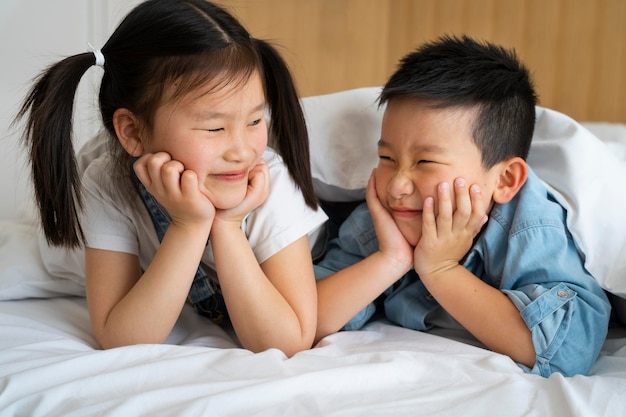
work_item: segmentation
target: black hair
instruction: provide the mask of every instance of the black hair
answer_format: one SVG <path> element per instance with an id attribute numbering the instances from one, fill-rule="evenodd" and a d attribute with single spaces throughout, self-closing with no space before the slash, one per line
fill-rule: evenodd
<path id="1" fill-rule="evenodd" d="M 479 42 L 467 36 L 455 37 L 445 35 L 431 42 L 427 42 L 401 59 L 398 68 L 385 85 L 379 97 L 379 104 L 382 105 L 397 97 L 406 97 L 426 100 L 434 108 L 457 107 L 475 107 L 477 111 L 472 130 L 474 140 L 482 155 L 482 163 L 485 169 L 516 155 L 526 160 L 532 139 L 535 121 L 535 108 L 538 99 L 528 70 L 517 58 L 515 51 L 487 42 Z"/>
<path id="2" fill-rule="evenodd" d="M 135 7 L 122 21 L 101 49 L 105 59 L 104 70 L 99 93 L 99 106 L 104 126 L 109 133 L 121 168 L 127 172 L 132 160 L 116 138 L 112 116 L 118 108 L 128 108 L 150 127 L 168 81 L 179 80 L 176 95 L 180 96 L 207 82 L 216 80 L 218 85 L 245 80 L 256 71 L 261 75 L 270 115 L 268 142 L 282 157 L 293 179 L 302 192 L 307 205 L 317 209 L 318 202 L 313 189 L 310 166 L 308 136 L 303 112 L 289 68 L 276 49 L 266 41 L 253 38 L 241 24 L 226 10 L 206 0 L 148 0 Z M 80 180 L 72 140 L 72 119 L 75 94 L 82 76 L 95 62 L 95 53 L 85 52 L 64 59 L 46 69 L 36 80 L 20 109 L 16 121 L 27 116 L 25 143 L 29 150 L 34 190 L 44 234 L 50 244 L 69 247 L 84 244 L 84 235 L 78 218 L 82 207 Z"/>

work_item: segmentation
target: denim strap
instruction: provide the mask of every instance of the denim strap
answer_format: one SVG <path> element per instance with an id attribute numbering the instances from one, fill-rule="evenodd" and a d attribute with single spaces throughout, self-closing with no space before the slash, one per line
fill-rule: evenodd
<path id="1" fill-rule="evenodd" d="M 209 275 L 205 272 L 202 264 L 200 264 L 196 273 L 187 298 L 187 302 L 193 306 L 198 313 L 210 319 L 217 324 L 222 323 L 227 317 L 227 313 L 225 304 L 216 274 L 212 270 L 208 269 Z M 150 216 L 160 243 L 161 242 L 169 225 L 171 222 L 171 218 L 167 212 L 145 188 L 132 172 L 134 179 L 135 186 Z"/>

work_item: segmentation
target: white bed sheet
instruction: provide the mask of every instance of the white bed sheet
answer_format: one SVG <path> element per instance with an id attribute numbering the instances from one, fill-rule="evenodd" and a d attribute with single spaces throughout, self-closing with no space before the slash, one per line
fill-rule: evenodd
<path id="1" fill-rule="evenodd" d="M 557 373 L 548 378 L 523 373 L 509 358 L 456 340 L 466 336 L 459 333 L 452 338 L 408 330 L 379 321 L 370 324 L 363 331 L 338 333 L 322 340 L 317 347 L 288 358 L 275 349 L 256 354 L 240 348 L 228 333 L 186 308 L 166 345 L 140 345 L 99 351 L 91 333 L 84 297 L 59 298 L 0 302 L 0 415 L 5 416 L 243 416 L 556 416 L 623 416 L 626 412 L 626 333 L 623 328 L 614 328 L 590 376 L 563 377 Z"/>

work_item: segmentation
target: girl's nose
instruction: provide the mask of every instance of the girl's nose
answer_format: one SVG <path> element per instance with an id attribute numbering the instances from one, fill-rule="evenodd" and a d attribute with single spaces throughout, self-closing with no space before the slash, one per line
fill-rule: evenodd
<path id="1" fill-rule="evenodd" d="M 228 148 L 224 154 L 224 159 L 234 162 L 247 161 L 254 156 L 254 152 L 247 139 L 245 134 L 237 132 L 231 136 L 230 141 Z"/>
<path id="2" fill-rule="evenodd" d="M 387 191 L 390 196 L 395 199 L 402 199 L 402 198 L 412 194 L 414 191 L 414 185 L 412 180 L 406 175 L 402 171 L 398 171 L 390 180 L 387 186 Z"/>

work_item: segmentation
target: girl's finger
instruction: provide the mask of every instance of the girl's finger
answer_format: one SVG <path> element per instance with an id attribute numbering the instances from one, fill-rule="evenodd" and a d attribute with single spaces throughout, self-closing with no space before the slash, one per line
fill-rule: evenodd
<path id="1" fill-rule="evenodd" d="M 146 163 L 149 153 L 139 158 L 134 162 L 133 167 L 135 173 L 140 182 L 147 188 L 151 186 L 152 182 L 148 170 Z"/>
<path id="2" fill-rule="evenodd" d="M 174 160 L 170 160 L 164 163 L 161 166 L 159 173 L 160 182 L 166 192 L 171 193 L 179 193 L 181 188 L 181 176 L 185 170 L 184 166 L 181 162 Z"/>
<path id="3" fill-rule="evenodd" d="M 180 176 L 180 189 L 183 195 L 188 196 L 193 194 L 191 193 L 197 193 L 199 187 L 197 174 L 191 170 L 184 170 Z"/>
<path id="4" fill-rule="evenodd" d="M 260 163 L 253 168 L 250 172 L 249 179 L 249 186 L 250 192 L 263 201 L 264 201 L 269 194 L 270 187 L 269 174 L 268 166 L 264 163 Z"/>

